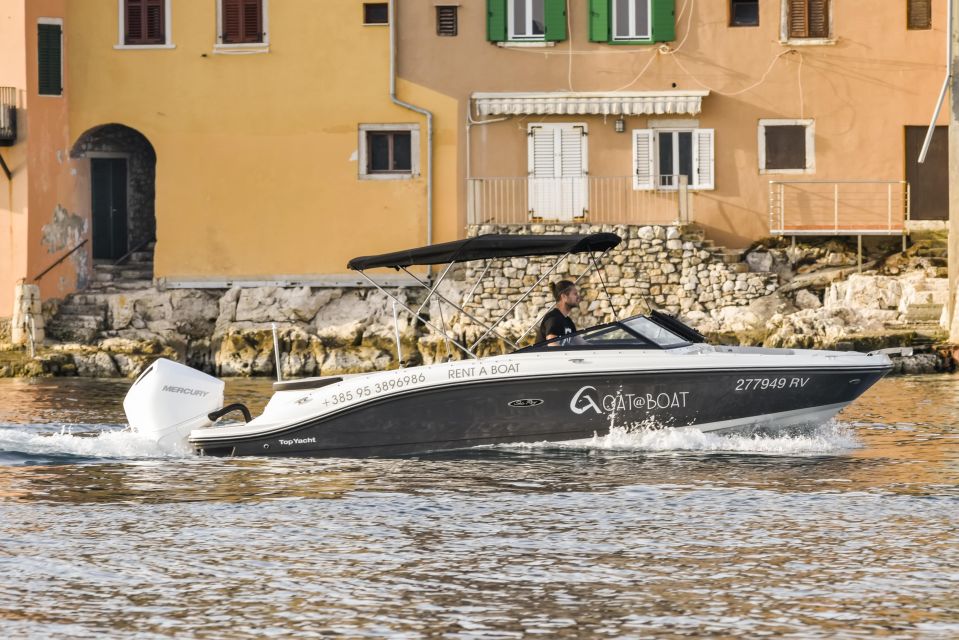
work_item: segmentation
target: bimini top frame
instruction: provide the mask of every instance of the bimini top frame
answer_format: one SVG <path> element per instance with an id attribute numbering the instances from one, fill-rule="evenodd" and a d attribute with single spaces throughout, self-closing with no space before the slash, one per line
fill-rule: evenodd
<path id="1" fill-rule="evenodd" d="M 373 256 L 358 257 L 349 262 L 348 268 L 355 271 L 393 301 L 395 322 L 397 305 L 409 312 L 417 319 L 446 338 L 448 355 L 453 344 L 470 357 L 476 358 L 475 348 L 492 334 L 517 350 L 520 341 L 534 329 L 555 304 L 545 311 L 515 342 L 497 332 L 496 327 L 571 255 L 587 253 L 590 257 L 590 264 L 576 280 L 577 284 L 594 269 L 598 270 L 604 256 L 621 242 L 621 237 L 612 233 L 598 233 L 585 235 L 522 235 L 488 234 L 462 240 Z M 487 274 L 493 259 L 534 256 L 558 256 L 551 267 L 490 325 L 468 312 L 465 308 L 479 284 Z M 392 268 L 403 271 L 430 292 L 416 311 L 363 272 L 367 269 L 382 267 Z M 479 260 L 486 261 L 483 270 L 461 304 L 457 304 L 438 292 L 438 288 L 455 264 Z M 479 338 L 468 346 L 457 341 L 446 328 L 442 308 L 444 302 L 486 330 Z M 418 265 L 435 265 L 448 264 L 433 285 L 409 271 L 407 267 Z M 423 317 L 422 312 L 433 297 L 438 301 L 442 327 Z M 600 273 L 600 279 L 607 298 L 612 305 L 605 282 Z M 401 348 L 397 327 L 397 355 L 402 360 Z"/>

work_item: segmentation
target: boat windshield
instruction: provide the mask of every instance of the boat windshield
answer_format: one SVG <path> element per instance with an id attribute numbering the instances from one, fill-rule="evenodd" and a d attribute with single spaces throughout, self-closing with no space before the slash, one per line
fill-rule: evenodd
<path id="1" fill-rule="evenodd" d="M 667 349 L 686 346 L 692 343 L 644 316 L 636 316 L 626 320 L 595 326 L 528 347 L 529 351 L 550 348 L 561 348 L 566 349 L 593 348 Z"/>

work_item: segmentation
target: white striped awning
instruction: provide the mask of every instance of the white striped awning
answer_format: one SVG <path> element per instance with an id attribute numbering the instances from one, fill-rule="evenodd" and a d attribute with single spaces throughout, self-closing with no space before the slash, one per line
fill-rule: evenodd
<path id="1" fill-rule="evenodd" d="M 513 115 L 658 115 L 676 114 L 695 115 L 701 112 L 702 99 L 709 95 L 709 91 L 645 91 L 641 92 L 544 92 L 522 93 L 472 93 L 472 98 L 477 113 L 482 116 Z"/>

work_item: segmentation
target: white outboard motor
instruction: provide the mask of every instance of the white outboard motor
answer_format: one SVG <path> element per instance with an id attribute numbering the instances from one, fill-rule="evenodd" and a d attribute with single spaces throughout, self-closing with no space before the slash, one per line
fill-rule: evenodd
<path id="1" fill-rule="evenodd" d="M 218 379 L 181 364 L 162 358 L 155 361 L 137 378 L 124 399 L 123 406 L 128 422 L 135 432 L 142 434 L 166 448 L 185 448 L 190 431 L 211 425 L 208 415 L 222 408 L 224 401 L 224 382 Z"/>

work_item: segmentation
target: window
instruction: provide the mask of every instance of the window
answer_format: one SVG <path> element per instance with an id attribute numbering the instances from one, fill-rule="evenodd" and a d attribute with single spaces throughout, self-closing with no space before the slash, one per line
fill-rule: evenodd
<path id="1" fill-rule="evenodd" d="M 931 4 L 933 0 L 907 0 L 907 28 L 913 30 L 927 30 L 932 28 Z"/>
<path id="2" fill-rule="evenodd" d="M 595 42 L 604 42 L 612 44 L 648 44 L 675 40 L 675 0 L 589 0 L 589 40 Z"/>
<path id="3" fill-rule="evenodd" d="M 40 19 L 38 26 L 38 42 L 37 46 L 38 64 L 38 95 L 58 96 L 62 94 L 62 19 Z"/>
<path id="4" fill-rule="evenodd" d="M 566 0 L 487 0 L 487 39 L 492 42 L 552 42 L 565 40 L 567 36 Z"/>
<path id="5" fill-rule="evenodd" d="M 417 125 L 360 125 L 360 135 L 359 174 L 361 179 L 407 179 L 419 174 L 419 130 Z"/>
<path id="6" fill-rule="evenodd" d="M 458 7 L 454 5 L 449 5 L 445 6 L 441 5 L 436 7 L 436 31 L 438 36 L 457 36 L 458 32 Z"/>
<path id="7" fill-rule="evenodd" d="M 228 45 L 249 44 L 265 44 L 266 38 L 264 0 L 219 0 L 219 13 L 218 17 L 219 35 L 219 43 Z"/>
<path id="8" fill-rule="evenodd" d="M 830 37 L 829 0 L 784 0 L 786 4 L 786 27 L 788 39 L 824 39 Z"/>
<path id="9" fill-rule="evenodd" d="M 691 128 L 684 129 L 642 129 L 633 131 L 633 163 L 634 189 L 641 190 L 661 189 L 670 190 L 679 188 L 681 176 L 686 176 L 688 188 L 705 190 L 714 188 L 714 129 Z"/>
<path id="10" fill-rule="evenodd" d="M 371 25 L 384 25 L 389 23 L 389 7 L 388 3 L 363 3 L 363 10 L 364 24 Z"/>
<path id="11" fill-rule="evenodd" d="M 613 0 L 613 40 L 629 40 L 648 39 L 650 27 L 650 6 L 651 0 Z"/>
<path id="12" fill-rule="evenodd" d="M 167 0 L 117 0 L 119 17 L 118 24 L 118 41 L 114 48 L 120 49 L 131 48 L 173 48 L 171 34 L 171 2 Z"/>
<path id="13" fill-rule="evenodd" d="M 758 0 L 731 0 L 730 11 L 730 26 L 759 26 L 759 4 Z"/>
<path id="14" fill-rule="evenodd" d="M 814 120 L 791 120 L 769 119 L 759 121 L 759 167 L 761 173 L 813 173 L 815 169 L 814 160 Z"/>

